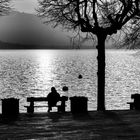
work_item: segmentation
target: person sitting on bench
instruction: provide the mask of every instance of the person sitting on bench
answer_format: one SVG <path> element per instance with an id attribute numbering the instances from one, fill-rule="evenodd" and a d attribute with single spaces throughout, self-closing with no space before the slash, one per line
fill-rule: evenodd
<path id="1" fill-rule="evenodd" d="M 48 106 L 48 111 L 49 113 L 51 109 L 52 111 L 52 107 L 56 106 L 57 102 L 60 101 L 60 95 L 56 90 L 54 86 L 53 88 L 52 86 L 51 91 L 47 96 Z"/>

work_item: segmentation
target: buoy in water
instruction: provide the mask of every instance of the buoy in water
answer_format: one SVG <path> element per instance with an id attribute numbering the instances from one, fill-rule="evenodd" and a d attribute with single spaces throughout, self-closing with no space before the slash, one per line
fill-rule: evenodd
<path id="1" fill-rule="evenodd" d="M 61 89 L 64 91 L 68 91 L 68 87 L 66 86 L 65 86 Z"/>
<path id="2" fill-rule="evenodd" d="M 82 79 L 83 78 L 81 74 L 77 77 L 80 79 Z"/>

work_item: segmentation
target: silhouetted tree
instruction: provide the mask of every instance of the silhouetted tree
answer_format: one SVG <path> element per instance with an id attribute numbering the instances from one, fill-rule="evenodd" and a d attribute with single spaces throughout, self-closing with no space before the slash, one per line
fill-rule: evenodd
<path id="1" fill-rule="evenodd" d="M 49 23 L 53 24 L 54 27 L 62 25 L 62 27 L 63 27 L 69 30 L 73 29 L 76 30 L 80 30 L 83 32 L 88 32 L 92 34 L 96 35 L 98 42 L 97 48 L 98 52 L 98 57 L 97 55 L 98 63 L 98 73 L 97 71 L 98 79 L 98 89 L 97 106 L 97 110 L 105 110 L 105 41 L 108 35 L 110 36 L 111 35 L 117 33 L 117 31 L 122 29 L 125 25 L 129 25 L 129 27 L 133 21 L 134 23 L 134 18 L 138 20 L 138 18 L 140 14 L 140 10 L 139 8 L 140 4 L 140 0 L 39 0 L 39 7 L 37 10 L 40 17 L 44 18 L 45 22 L 45 23 Z"/>
<path id="2" fill-rule="evenodd" d="M 0 16 L 7 15 L 11 9 L 10 6 L 10 1 L 12 0 L 0 0 Z"/>

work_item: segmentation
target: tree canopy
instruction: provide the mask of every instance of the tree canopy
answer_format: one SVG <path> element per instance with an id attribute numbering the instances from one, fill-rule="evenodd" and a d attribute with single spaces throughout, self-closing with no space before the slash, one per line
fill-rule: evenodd
<path id="1" fill-rule="evenodd" d="M 134 24 L 133 26 L 137 24 L 140 14 L 140 0 L 38 0 L 39 2 L 38 15 L 41 17 L 46 18 L 45 23 L 51 23 L 55 26 L 61 25 L 65 28 L 70 30 L 73 29 L 79 29 L 83 32 L 90 32 L 98 35 L 99 29 L 105 29 L 104 31 L 107 35 L 111 35 L 119 30 L 125 25 L 127 24 L 127 28 L 131 26 Z M 125 33 L 128 32 L 125 26 Z"/>
<path id="2" fill-rule="evenodd" d="M 0 16 L 2 16 L 8 14 L 11 8 L 10 7 L 10 1 L 12 0 L 0 0 Z"/>

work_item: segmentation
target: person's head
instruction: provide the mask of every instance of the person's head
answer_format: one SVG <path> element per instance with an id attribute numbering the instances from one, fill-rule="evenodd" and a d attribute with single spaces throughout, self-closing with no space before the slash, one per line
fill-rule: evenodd
<path id="1" fill-rule="evenodd" d="M 53 92 L 57 91 L 56 90 L 55 87 L 52 87 L 51 90 Z"/>

